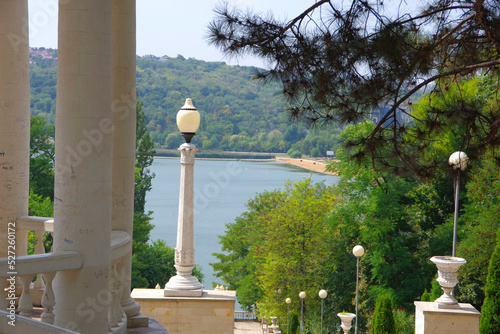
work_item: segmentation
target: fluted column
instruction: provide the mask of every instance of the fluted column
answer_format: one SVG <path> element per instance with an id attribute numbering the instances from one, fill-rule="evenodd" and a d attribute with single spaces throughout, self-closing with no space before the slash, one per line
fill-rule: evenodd
<path id="1" fill-rule="evenodd" d="M 14 238 L 13 230 L 14 222 L 18 216 L 28 215 L 29 178 L 30 94 L 29 79 L 29 58 L 28 37 L 23 25 L 27 20 L 28 15 L 27 0 L 0 0 L 0 257 L 10 256 L 8 238 Z M 15 239 L 16 249 L 12 248 L 16 256 L 23 255 L 16 250 L 25 248 L 26 240 L 22 240 L 24 235 L 17 235 Z"/>
<path id="2" fill-rule="evenodd" d="M 136 114 L 136 0 L 113 0 L 113 101 L 114 121 L 113 144 L 113 189 L 112 226 L 113 230 L 122 230 L 133 236 L 134 202 L 135 168 Z M 132 248 L 130 245 L 130 253 L 123 258 L 122 262 L 124 277 L 121 306 L 129 318 L 139 314 L 140 305 L 130 297 L 131 285 Z"/>
<path id="3" fill-rule="evenodd" d="M 56 298 L 54 310 L 55 316 L 55 325 L 84 333 L 106 333 L 108 329 L 108 310 L 113 297 L 109 287 L 110 265 L 110 247 L 112 188 L 112 134 L 113 128 L 112 95 L 112 0 L 95 0 L 75 1 L 59 0 L 59 28 L 57 104 L 55 133 L 56 151 L 54 229 L 54 251 L 76 251 L 83 255 L 83 269 L 62 272 L 57 273 L 53 283 Z"/>

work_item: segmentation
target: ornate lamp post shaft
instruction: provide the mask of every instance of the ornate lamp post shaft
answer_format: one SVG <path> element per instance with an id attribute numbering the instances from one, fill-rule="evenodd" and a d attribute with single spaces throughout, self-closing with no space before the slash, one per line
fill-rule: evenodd
<path id="1" fill-rule="evenodd" d="M 181 171 L 177 238 L 177 244 L 175 250 L 175 267 L 177 271 L 177 275 L 172 277 L 166 285 L 164 295 L 167 296 L 201 296 L 203 287 L 196 277 L 192 276 L 192 272 L 194 265 L 194 254 L 195 252 L 193 243 L 194 233 L 194 167 L 196 146 L 189 142 L 199 126 L 199 114 L 192 104 L 191 99 L 187 99 L 186 104 L 182 107 L 177 116 L 177 120 L 178 126 L 181 132 L 186 139 L 186 143 L 182 144 L 179 149 L 181 153 Z M 187 131 L 183 130 L 187 127 Z"/>

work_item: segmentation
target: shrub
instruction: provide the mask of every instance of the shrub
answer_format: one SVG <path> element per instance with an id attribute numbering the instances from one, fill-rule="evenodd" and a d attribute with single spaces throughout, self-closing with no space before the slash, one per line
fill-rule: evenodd
<path id="1" fill-rule="evenodd" d="M 297 159 L 301 158 L 302 157 L 302 153 L 296 150 L 292 149 L 290 149 L 287 153 L 287 154 L 290 158 Z"/>
<path id="2" fill-rule="evenodd" d="M 314 147 L 311 151 L 310 153 L 311 157 L 320 157 L 321 155 L 321 154 L 320 150 L 316 147 Z"/>
<path id="3" fill-rule="evenodd" d="M 372 321 L 372 334 L 396 334 L 394 317 L 392 307 L 392 301 L 390 295 L 386 294 L 381 295 L 377 298 L 376 305 Z"/>
<path id="4" fill-rule="evenodd" d="M 176 275 L 176 270 L 174 266 L 175 262 L 174 248 L 166 245 L 165 241 L 161 240 L 157 240 L 150 244 L 146 244 L 146 249 L 138 253 L 134 254 L 132 260 L 133 264 L 132 279 L 132 288 L 154 288 L 158 283 L 163 287 L 172 276 Z M 195 266 L 192 275 L 198 278 L 200 282 L 202 282 L 203 276 L 197 264 Z"/>
<path id="5" fill-rule="evenodd" d="M 431 300 L 431 296 L 427 290 L 425 290 L 421 297 L 421 301 L 426 302 L 430 302 Z"/>
<path id="6" fill-rule="evenodd" d="M 292 312 L 290 315 L 290 333 L 294 333 L 293 334 L 297 333 L 299 326 L 298 314 L 296 312 Z"/>
<path id="7" fill-rule="evenodd" d="M 415 317 L 414 315 L 409 313 L 402 309 L 399 309 L 394 311 L 395 328 L 395 332 L 399 334 L 411 334 L 415 333 Z"/>
<path id="8" fill-rule="evenodd" d="M 491 257 L 488 269 L 488 274 L 485 289 L 485 299 L 481 310 L 482 312 L 482 316 L 480 322 L 480 334 L 491 334 L 500 333 L 500 240 L 497 236 L 497 244 Z M 498 230 L 496 235 L 500 236 L 500 230 Z"/>

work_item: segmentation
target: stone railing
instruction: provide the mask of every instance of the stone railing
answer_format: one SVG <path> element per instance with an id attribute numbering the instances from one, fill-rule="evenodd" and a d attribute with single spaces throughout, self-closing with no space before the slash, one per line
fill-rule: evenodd
<path id="1" fill-rule="evenodd" d="M 41 322 L 32 320 L 32 319 L 22 317 L 18 317 L 15 322 L 15 326 L 9 325 L 7 321 L 0 321 L 0 333 L 19 334 L 33 333 L 40 334 L 79 334 L 71 330 L 65 329 Z M 0 319 L 9 319 L 9 313 L 0 310 Z"/>
<path id="2" fill-rule="evenodd" d="M 254 312 L 242 311 L 235 311 L 234 313 L 234 317 L 235 321 L 258 321 L 258 320 Z"/>
<path id="3" fill-rule="evenodd" d="M 64 251 L 46 254 L 42 239 L 45 232 L 53 232 L 53 218 L 23 216 L 17 219 L 15 223 L 16 227 L 16 249 L 15 266 L 11 267 L 10 258 L 0 258 L 0 283 L 4 286 L 8 283 L 8 288 L 11 284 L 17 287 L 7 291 L 18 291 L 22 289 L 20 296 L 17 292 L 15 298 L 19 297 L 17 309 L 20 315 L 29 319 L 23 319 L 24 326 L 39 326 L 40 322 L 31 319 L 34 302 L 36 306 L 42 306 L 41 322 L 50 325 L 54 323 L 55 292 L 52 287 L 53 279 L 59 271 L 73 270 L 83 268 L 83 258 L 80 253 L 71 251 Z M 110 282 L 109 291 L 112 298 L 109 306 L 108 323 L 110 333 L 123 332 L 126 328 L 126 316 L 120 306 L 120 301 L 123 290 L 124 271 L 121 265 L 121 258 L 132 250 L 130 246 L 132 239 L 128 233 L 121 231 L 112 231 L 110 249 Z M 27 255 L 28 231 L 35 231 L 37 238 L 34 255 Z M 11 295 L 6 296 L 0 295 L 0 310 L 8 310 L 14 303 Z M 41 291 L 41 302 L 36 302 L 37 291 Z M 60 333 L 57 331 L 47 331 L 47 333 Z M 46 332 L 36 330 L 38 334 Z M 38 278 L 33 282 L 35 274 Z M 49 326 L 50 328 L 57 329 L 57 327 Z M 74 333 L 70 331 L 66 333 Z"/>

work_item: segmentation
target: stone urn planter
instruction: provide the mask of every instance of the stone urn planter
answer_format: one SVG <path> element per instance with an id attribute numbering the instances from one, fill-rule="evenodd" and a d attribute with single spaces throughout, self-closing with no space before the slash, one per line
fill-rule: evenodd
<path id="1" fill-rule="evenodd" d="M 435 302 L 438 308 L 459 308 L 458 301 L 451 295 L 454 287 L 458 282 L 458 271 L 460 267 L 466 263 L 465 259 L 457 257 L 439 256 L 433 256 L 430 260 L 437 265 L 438 272 L 438 276 L 437 280 L 441 287 L 444 292 L 442 296 L 438 298 Z"/>
<path id="2" fill-rule="evenodd" d="M 344 313 L 338 313 L 337 316 L 340 317 L 341 321 L 341 326 L 344 332 L 344 334 L 348 334 L 350 329 L 352 328 L 352 318 L 353 320 L 356 316 L 355 314 L 351 313 L 346 313 L 342 312 Z"/>

